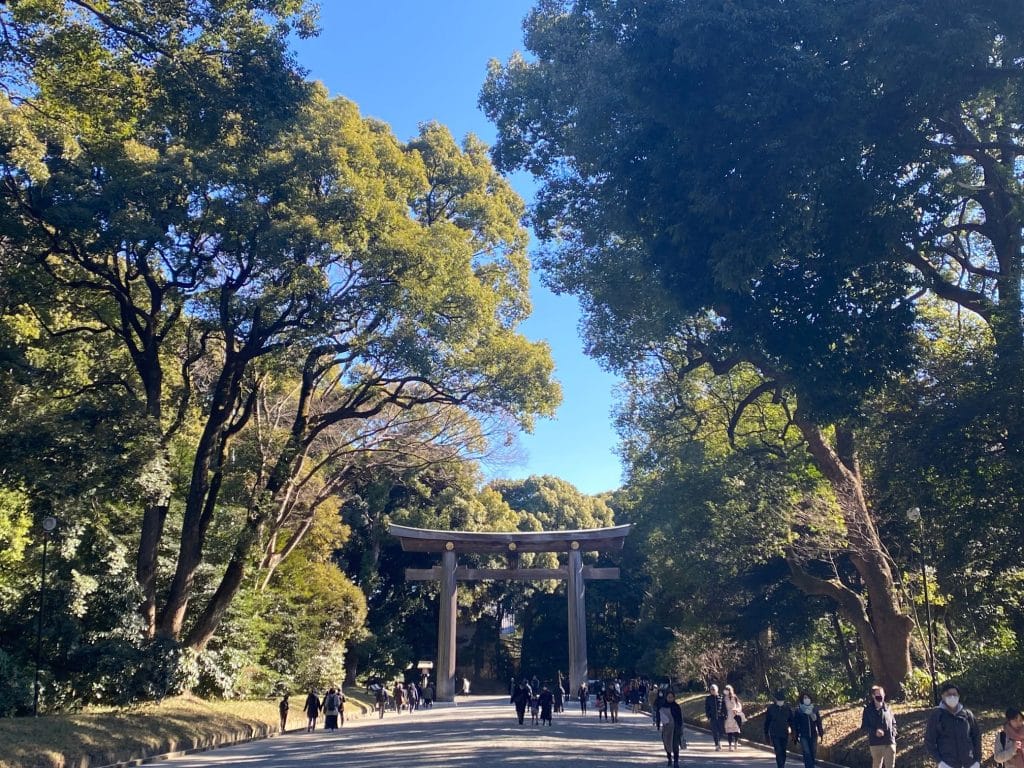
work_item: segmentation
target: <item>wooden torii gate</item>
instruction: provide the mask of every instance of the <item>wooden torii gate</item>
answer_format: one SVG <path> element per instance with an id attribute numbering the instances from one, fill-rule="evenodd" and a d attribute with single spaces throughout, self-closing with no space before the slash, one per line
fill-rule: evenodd
<path id="1" fill-rule="evenodd" d="M 570 693 L 574 692 L 588 676 L 585 600 L 585 581 L 589 579 L 619 579 L 619 569 L 584 566 L 582 560 L 583 552 L 620 550 L 631 528 L 629 524 L 607 528 L 550 532 L 473 532 L 432 530 L 390 525 L 389 532 L 400 540 L 404 551 L 442 553 L 442 565 L 427 569 L 406 569 L 407 581 L 439 581 L 440 599 L 435 699 L 439 701 L 453 701 L 455 691 L 457 582 L 479 580 L 567 580 Z M 567 566 L 556 568 L 519 568 L 519 555 L 523 552 L 566 552 Z M 508 564 L 507 568 L 470 568 L 457 565 L 457 553 L 506 554 Z"/>

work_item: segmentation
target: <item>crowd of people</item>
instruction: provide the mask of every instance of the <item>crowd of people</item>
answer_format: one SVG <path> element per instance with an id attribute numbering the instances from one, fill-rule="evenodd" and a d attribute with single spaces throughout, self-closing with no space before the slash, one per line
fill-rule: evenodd
<path id="1" fill-rule="evenodd" d="M 659 731 L 668 766 L 678 766 L 680 750 L 686 748 L 683 713 L 670 686 L 656 686 L 644 679 L 583 681 L 570 698 L 567 682 L 559 672 L 554 682 L 542 682 L 536 677 L 510 680 L 509 695 L 519 724 L 524 726 L 528 712 L 532 726 L 551 726 L 555 714 L 564 712 L 568 701 L 578 700 L 581 715 L 586 716 L 591 698 L 600 721 L 617 722 L 621 703 L 638 713 L 648 705 L 654 725 Z M 973 713 L 962 705 L 959 688 L 951 682 L 940 687 L 941 700 L 929 714 L 924 737 L 925 749 L 938 768 L 980 768 L 982 757 L 981 733 Z M 822 715 L 810 692 L 802 692 L 794 705 L 788 702 L 785 690 L 778 690 L 764 713 L 763 738 L 774 749 L 777 768 L 784 768 L 790 744 L 799 745 L 805 768 L 815 768 L 818 745 L 825 733 Z M 898 735 L 897 722 L 883 687 L 873 686 L 862 714 L 861 727 L 869 745 L 873 768 L 895 768 Z M 716 751 L 737 749 L 745 715 L 742 702 L 731 685 L 711 684 L 704 700 L 704 712 Z M 374 695 L 381 718 L 388 707 L 399 713 L 432 707 L 435 688 L 425 676 L 421 682 L 372 683 L 367 690 Z M 303 707 L 307 733 L 315 730 L 322 714 L 325 730 L 332 731 L 344 725 L 346 698 L 339 687 L 329 687 L 322 698 L 316 689 L 310 690 Z M 995 762 L 1006 768 L 1024 768 L 1024 716 L 1018 709 L 1008 709 L 992 750 Z M 288 693 L 279 703 L 281 733 L 286 730 L 290 706 Z"/>
<path id="2" fill-rule="evenodd" d="M 626 704 L 634 714 L 641 711 L 643 703 L 647 701 L 647 693 L 651 686 L 649 680 L 637 678 L 626 681 L 619 679 L 598 680 L 589 682 L 581 682 L 571 697 L 567 682 L 559 672 L 554 682 L 541 682 L 535 674 L 531 679 L 523 678 L 517 681 L 514 677 L 510 680 L 509 689 L 510 701 L 515 707 L 519 724 L 524 724 L 527 710 L 531 713 L 531 724 L 551 724 L 551 714 L 563 712 L 566 700 L 577 700 L 582 716 L 587 714 L 589 701 L 592 696 L 599 721 L 618 722 L 620 706 Z"/>

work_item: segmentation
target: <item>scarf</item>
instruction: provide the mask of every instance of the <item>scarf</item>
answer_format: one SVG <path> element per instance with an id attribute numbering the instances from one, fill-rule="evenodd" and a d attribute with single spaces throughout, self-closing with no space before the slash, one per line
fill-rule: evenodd
<path id="1" fill-rule="evenodd" d="M 800 704 L 799 707 L 801 712 L 808 717 L 811 722 L 813 722 L 818 718 L 814 712 L 814 707 L 813 703 L 811 704 Z"/>

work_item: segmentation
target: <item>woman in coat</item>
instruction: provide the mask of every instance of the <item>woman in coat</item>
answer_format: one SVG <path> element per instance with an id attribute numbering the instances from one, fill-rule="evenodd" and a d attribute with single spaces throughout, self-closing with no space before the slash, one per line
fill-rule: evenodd
<path id="1" fill-rule="evenodd" d="M 728 748 L 731 752 L 736 749 L 741 731 L 741 725 L 745 716 L 742 709 L 742 704 L 736 695 L 731 685 L 726 685 L 724 689 L 724 701 L 726 712 L 724 730 L 728 740 Z"/>
<path id="2" fill-rule="evenodd" d="M 319 698 L 314 688 L 308 695 L 303 710 L 307 716 L 307 732 L 311 732 L 315 730 L 316 724 L 320 713 L 321 703 Z"/>
<path id="3" fill-rule="evenodd" d="M 823 729 L 820 712 L 813 703 L 809 693 L 805 692 L 800 695 L 799 705 L 793 710 L 793 731 L 794 739 L 798 740 L 803 754 L 805 768 L 814 768 L 815 764 L 817 742 L 819 738 L 823 737 Z"/>
<path id="4" fill-rule="evenodd" d="M 681 747 L 685 749 L 686 745 L 684 737 L 682 712 L 673 692 L 669 690 L 666 694 L 660 708 L 661 732 L 663 745 L 667 758 L 667 766 L 679 767 L 679 752 Z"/>

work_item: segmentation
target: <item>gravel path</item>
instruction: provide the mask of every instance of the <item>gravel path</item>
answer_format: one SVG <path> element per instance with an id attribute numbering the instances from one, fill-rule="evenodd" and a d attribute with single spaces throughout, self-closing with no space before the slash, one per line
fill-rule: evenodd
<path id="1" fill-rule="evenodd" d="M 599 722 L 594 712 L 582 718 L 576 708 L 555 716 L 553 726 L 541 726 L 519 725 L 506 697 L 472 697 L 460 700 L 460 705 L 401 715 L 389 712 L 383 720 L 370 717 L 354 721 L 335 732 L 291 732 L 283 736 L 166 761 L 172 768 L 209 768 L 213 766 L 243 766 L 247 768 L 283 768 L 341 766 L 348 768 L 391 768 L 407 765 L 423 768 L 532 768 L 555 761 L 586 768 L 615 768 L 666 765 L 658 733 L 647 716 L 622 713 L 618 723 Z M 741 746 L 736 752 L 716 752 L 709 736 L 686 729 L 689 748 L 681 754 L 681 763 L 691 768 L 702 766 L 722 768 L 774 768 L 774 757 L 763 751 Z"/>

